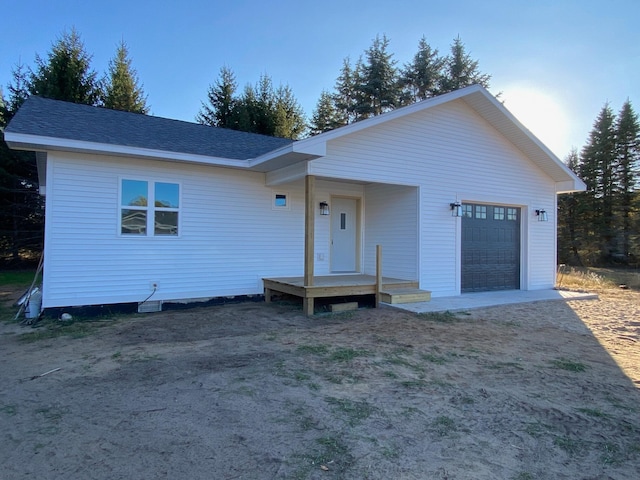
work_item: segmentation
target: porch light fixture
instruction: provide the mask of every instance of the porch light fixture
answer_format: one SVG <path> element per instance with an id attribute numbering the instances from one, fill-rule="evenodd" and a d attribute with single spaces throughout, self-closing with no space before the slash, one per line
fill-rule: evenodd
<path id="1" fill-rule="evenodd" d="M 321 202 L 320 203 L 320 215 L 324 215 L 325 216 L 330 214 L 329 204 L 325 201 Z"/>
<path id="2" fill-rule="evenodd" d="M 452 217 L 462 217 L 462 206 L 460 202 L 456 202 L 454 203 L 450 203 L 451 213 Z"/>
<path id="3" fill-rule="evenodd" d="M 539 210 L 535 210 L 536 216 L 538 217 L 538 221 L 543 222 L 547 222 L 548 220 L 548 216 L 547 212 L 543 209 L 537 209 Z"/>

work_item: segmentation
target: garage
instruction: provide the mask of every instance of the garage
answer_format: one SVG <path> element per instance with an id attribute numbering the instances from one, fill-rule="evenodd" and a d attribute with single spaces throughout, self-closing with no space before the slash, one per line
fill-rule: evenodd
<path id="1" fill-rule="evenodd" d="M 462 261 L 461 284 L 462 293 L 501 290 L 520 289 L 520 208 L 511 206 L 476 204 L 462 204 L 462 233 L 461 256 Z"/>

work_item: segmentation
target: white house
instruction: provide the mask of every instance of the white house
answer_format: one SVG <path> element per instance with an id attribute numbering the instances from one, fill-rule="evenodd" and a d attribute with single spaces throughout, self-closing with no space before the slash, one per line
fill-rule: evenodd
<path id="1" fill-rule="evenodd" d="M 559 193 L 584 190 L 585 184 L 483 87 L 472 86 L 300 141 L 287 140 L 34 97 L 28 99 L 5 130 L 5 139 L 11 148 L 37 151 L 41 191 L 46 197 L 43 308 L 140 302 L 150 296 L 160 302 L 264 293 L 263 278 L 303 277 L 306 285 L 316 276 L 376 273 L 376 244 L 384 248 L 384 276 L 412 281 L 435 296 L 452 296 L 474 291 L 505 289 L 548 289 L 554 286 L 556 262 L 556 198 Z"/>

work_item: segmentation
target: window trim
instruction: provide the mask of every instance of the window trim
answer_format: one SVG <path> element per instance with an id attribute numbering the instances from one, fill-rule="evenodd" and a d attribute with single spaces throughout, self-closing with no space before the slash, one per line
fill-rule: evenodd
<path id="1" fill-rule="evenodd" d="M 123 238 L 180 238 L 182 235 L 182 208 L 183 203 L 182 194 L 183 190 L 182 183 L 173 179 L 169 179 L 150 177 L 146 178 L 137 176 L 118 176 L 118 183 L 117 228 L 117 236 Z M 147 182 L 147 207 L 142 207 L 135 206 L 133 207 L 122 205 L 123 185 L 124 180 Z M 130 234 L 122 232 L 122 210 L 131 209 L 144 211 L 147 216 L 146 234 Z M 173 184 L 178 186 L 178 207 L 155 207 L 155 189 L 157 183 Z M 177 212 L 177 234 L 173 235 L 155 234 L 155 218 L 156 212 Z"/>
<path id="2" fill-rule="evenodd" d="M 271 202 L 271 206 L 272 210 L 277 211 L 291 211 L 291 197 L 288 191 L 276 190 L 272 190 Z M 276 202 L 278 196 L 285 196 L 285 205 L 277 205 Z"/>

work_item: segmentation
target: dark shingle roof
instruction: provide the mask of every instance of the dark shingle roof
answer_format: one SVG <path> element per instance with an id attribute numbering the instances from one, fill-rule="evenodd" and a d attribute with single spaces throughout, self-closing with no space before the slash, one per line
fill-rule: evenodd
<path id="1" fill-rule="evenodd" d="M 72 103 L 33 96 L 27 99 L 6 128 L 8 132 L 132 147 L 189 154 L 244 160 L 256 157 L 292 143 L 292 140 L 213 127 L 187 122 Z"/>

